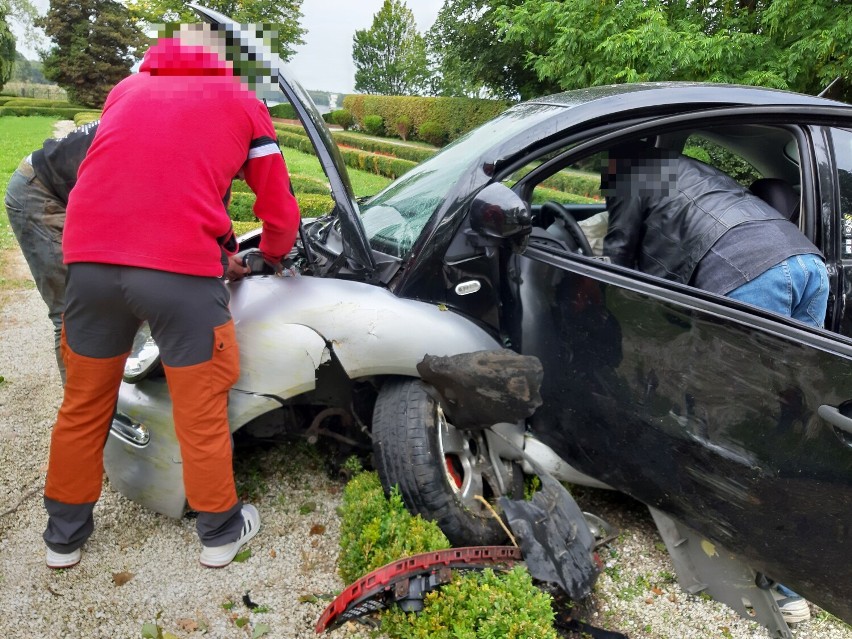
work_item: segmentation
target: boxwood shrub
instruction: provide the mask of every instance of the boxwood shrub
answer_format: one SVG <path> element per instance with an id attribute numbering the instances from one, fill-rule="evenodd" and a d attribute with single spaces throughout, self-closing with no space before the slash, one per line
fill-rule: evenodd
<path id="1" fill-rule="evenodd" d="M 268 108 L 271 117 L 285 119 L 296 119 L 297 117 L 294 107 L 288 101 Z"/>
<path id="2" fill-rule="evenodd" d="M 385 156 L 355 149 L 341 148 L 341 154 L 346 165 L 350 167 L 384 176 L 392 179 L 396 179 L 418 164 L 417 162 Z"/>
<path id="3" fill-rule="evenodd" d="M 339 110 L 332 111 L 330 115 L 331 122 L 341 127 L 345 130 L 347 130 L 355 124 L 355 120 L 351 112 L 346 109 L 337 109 Z"/>
<path id="4" fill-rule="evenodd" d="M 302 217 L 317 217 L 327 214 L 333 209 L 334 201 L 330 194 L 308 193 L 301 193 L 297 191 L 296 198 Z M 229 215 L 233 221 L 246 222 L 252 222 L 256 220 L 252 207 L 256 199 L 253 193 L 249 192 L 232 191 L 229 207 Z"/>
<path id="5" fill-rule="evenodd" d="M 300 125 L 295 124 L 291 124 L 275 123 L 276 132 L 293 134 L 305 136 L 307 135 L 304 128 Z"/>
<path id="6" fill-rule="evenodd" d="M 80 126 L 87 123 L 100 119 L 102 112 L 100 111 L 82 111 L 75 114 L 74 119 L 75 126 Z"/>
<path id="7" fill-rule="evenodd" d="M 441 146 L 447 141 L 447 132 L 444 126 L 438 122 L 434 121 L 427 121 L 422 123 L 418 129 L 418 137 L 427 142 L 436 146 Z"/>
<path id="8" fill-rule="evenodd" d="M 5 105 L 0 107 L 0 116 L 48 116 L 57 117 L 65 119 L 73 119 L 76 114 L 82 110 L 86 110 L 85 107 L 43 107 L 21 106 L 7 106 Z"/>
<path id="9" fill-rule="evenodd" d="M 384 121 L 382 117 L 378 115 L 367 115 L 364 119 L 364 129 L 366 133 L 375 136 L 383 136 L 385 133 Z"/>

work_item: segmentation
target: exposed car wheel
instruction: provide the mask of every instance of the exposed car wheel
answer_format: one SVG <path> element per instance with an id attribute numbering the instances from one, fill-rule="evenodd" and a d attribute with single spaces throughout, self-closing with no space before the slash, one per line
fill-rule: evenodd
<path id="1" fill-rule="evenodd" d="M 376 468 L 386 491 L 398 484 L 403 500 L 411 511 L 437 523 L 454 546 L 500 544 L 506 540 L 506 533 L 487 506 L 476 498 L 479 494 L 492 503 L 502 492 L 489 456 L 487 441 L 482 432 L 458 430 L 450 423 L 439 404 L 427 391 L 427 386 L 420 380 L 400 379 L 386 382 L 380 391 L 375 405 L 372 428 Z M 497 460 L 503 467 L 505 491 L 516 497 L 523 491 L 523 476 L 519 465 L 503 460 Z"/>

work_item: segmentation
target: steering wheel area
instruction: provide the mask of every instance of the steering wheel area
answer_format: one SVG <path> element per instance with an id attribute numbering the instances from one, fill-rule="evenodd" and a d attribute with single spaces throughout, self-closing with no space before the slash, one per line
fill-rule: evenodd
<path id="1" fill-rule="evenodd" d="M 542 206 L 542 211 L 551 214 L 555 221 L 547 230 L 555 236 L 559 238 L 573 250 L 583 255 L 590 256 L 594 254 L 586 236 L 572 214 L 561 204 L 554 201 L 546 201 Z"/>

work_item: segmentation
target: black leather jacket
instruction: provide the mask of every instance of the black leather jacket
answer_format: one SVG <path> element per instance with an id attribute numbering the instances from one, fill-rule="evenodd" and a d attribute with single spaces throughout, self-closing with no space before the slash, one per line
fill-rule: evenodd
<path id="1" fill-rule="evenodd" d="M 688 284 L 697 265 L 713 245 L 732 227 L 747 222 L 785 219 L 780 213 L 723 173 L 703 163 L 681 155 L 654 148 L 652 158 L 619 163 L 617 174 L 603 177 L 610 222 L 602 251 L 616 264 L 633 268 L 662 278 Z"/>

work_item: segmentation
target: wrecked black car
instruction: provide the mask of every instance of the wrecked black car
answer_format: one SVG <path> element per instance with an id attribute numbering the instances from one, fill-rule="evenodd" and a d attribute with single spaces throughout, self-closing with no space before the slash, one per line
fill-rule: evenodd
<path id="1" fill-rule="evenodd" d="M 306 222 L 293 256 L 298 274 L 285 278 L 257 275 L 230 285 L 243 371 L 231 394 L 231 427 L 259 434 L 288 433 L 350 441 L 369 434 L 384 485 L 398 484 L 409 509 L 437 521 L 455 545 L 500 543 L 505 534 L 478 496 L 492 502 L 522 490 L 525 473 L 547 472 L 559 480 L 620 490 L 648 505 L 674 558 L 682 586 L 706 591 L 740 609 L 757 581 L 778 580 L 846 621 L 852 620 L 852 564 L 847 557 L 852 535 L 852 168 L 852 107 L 825 99 L 760 88 L 681 83 L 618 85 L 564 93 L 520 104 L 453 143 L 365 202 L 357 203 L 335 144 L 307 94 L 282 66 L 277 78 L 297 112 L 327 173 L 336 207 L 324 217 Z M 736 168 L 743 186 L 771 178 L 797 210 L 799 228 L 827 257 L 831 289 L 824 328 L 814 328 L 740 302 L 611 264 L 600 254 L 607 212 L 596 167 L 612 146 L 640 137 L 677 152 L 698 148 L 706 162 Z M 161 513 L 179 517 L 184 509 L 180 462 L 165 379 L 156 370 L 156 346 L 142 334 L 131 357 L 105 457 L 112 486 Z M 418 365 L 427 357 L 505 350 L 537 358 L 542 367 L 541 403 L 529 416 L 503 416 L 460 410 L 457 402 L 423 381 Z M 257 235 L 243 238 L 244 249 L 256 245 Z M 207 21 L 225 20 L 213 12 L 201 12 Z M 495 397 L 511 391 L 493 387 Z"/>

